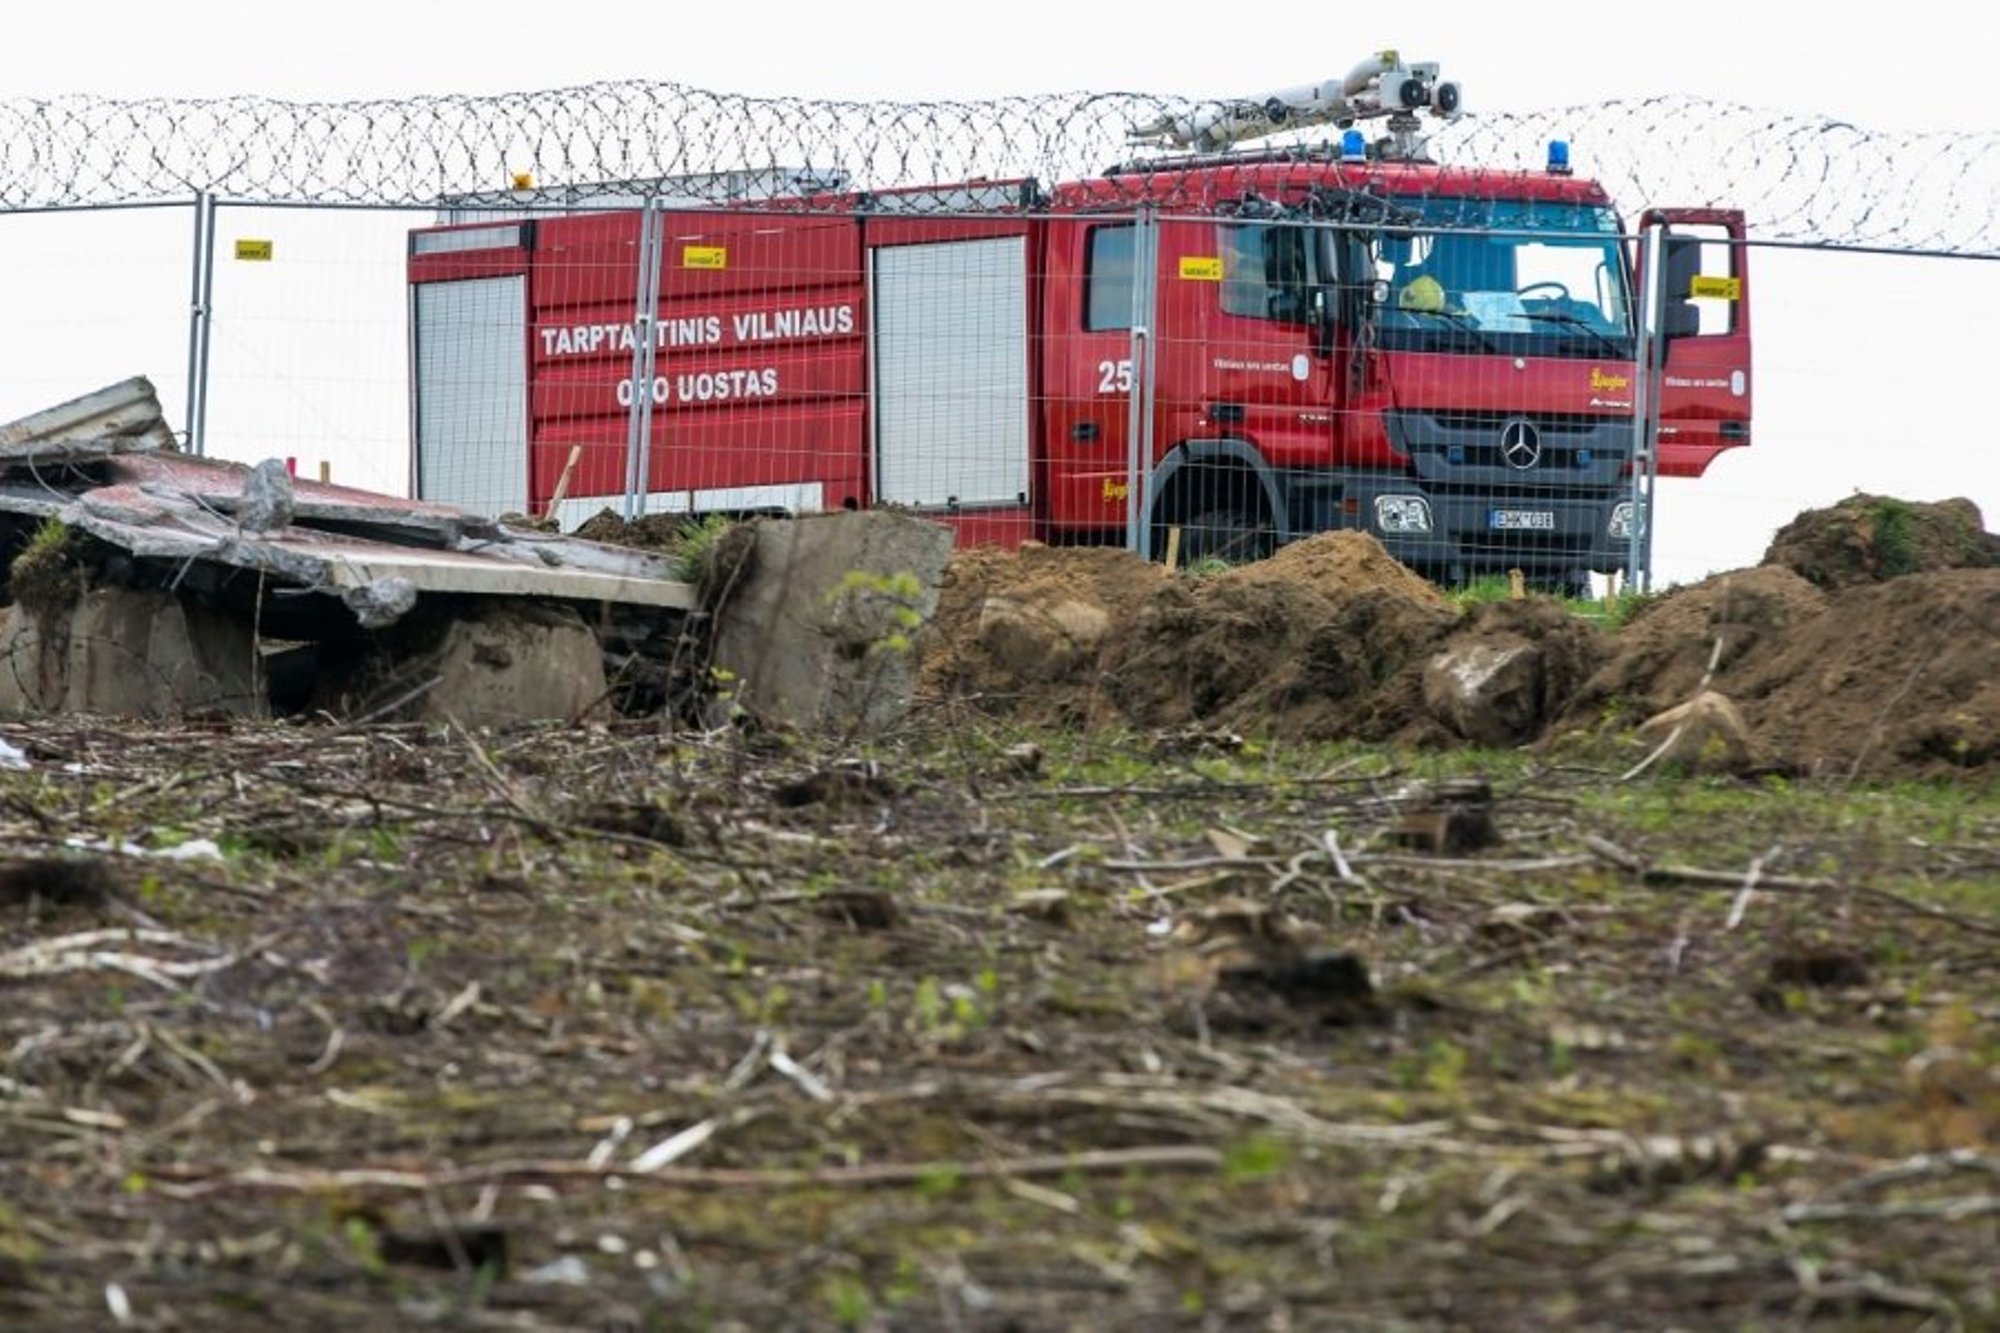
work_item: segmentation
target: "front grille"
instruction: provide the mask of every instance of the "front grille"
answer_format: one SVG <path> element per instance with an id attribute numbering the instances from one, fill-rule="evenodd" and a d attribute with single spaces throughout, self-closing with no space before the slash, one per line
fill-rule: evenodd
<path id="1" fill-rule="evenodd" d="M 1427 436 L 1444 433 L 1485 434 L 1497 435 L 1510 423 L 1524 418 L 1524 414 L 1516 411 L 1455 410 L 1404 414 L 1412 425 L 1426 419 L 1433 424 L 1433 429 L 1424 431 Z M 1545 436 L 1580 435 L 1598 431 L 1620 419 L 1601 416 L 1574 414 L 1537 414 L 1526 416 Z"/>
<path id="2" fill-rule="evenodd" d="M 1402 410 L 1389 415 L 1390 436 L 1426 484 L 1439 489 L 1461 484 L 1489 492 L 1508 487 L 1586 489 L 1596 494 L 1619 485 L 1632 454 L 1630 421 L 1612 417 L 1557 413 L 1540 414 L 1484 409 L 1433 411 Z M 1521 424 L 1532 428 L 1540 453 L 1529 467 L 1512 466 L 1502 445 L 1511 429 Z"/>
<path id="3" fill-rule="evenodd" d="M 1605 494 L 1600 487 L 1586 491 L 1558 480 L 1539 481 L 1534 473 L 1512 473 L 1510 480 L 1498 483 L 1480 480 L 1429 482 L 1426 488 L 1432 496 L 1505 505 L 1513 501 L 1532 502 L 1539 507 L 1566 499 L 1576 499 L 1593 505 L 1601 501 Z"/>
<path id="4" fill-rule="evenodd" d="M 1544 443 L 1539 460 L 1530 471 L 1541 472 L 1595 469 L 1611 458 L 1622 462 L 1623 453 L 1601 447 L 1572 446 Z M 1477 468 L 1488 469 L 1509 467 L 1498 444 L 1465 443 L 1456 444 L 1436 443 L 1427 449 L 1451 468 Z M 1557 432 L 1544 429 L 1544 442 Z"/>

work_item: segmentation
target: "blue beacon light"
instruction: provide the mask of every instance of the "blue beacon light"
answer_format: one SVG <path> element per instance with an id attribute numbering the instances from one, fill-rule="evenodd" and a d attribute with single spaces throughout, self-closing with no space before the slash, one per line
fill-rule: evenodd
<path id="1" fill-rule="evenodd" d="M 1340 158 L 1343 163 L 1358 163 L 1365 162 L 1367 153 L 1365 136 L 1359 128 L 1349 128 L 1343 132 L 1340 143 Z"/>
<path id="2" fill-rule="evenodd" d="M 1566 140 L 1551 140 L 1548 146 L 1547 173 L 1554 175 L 1571 175 L 1570 146 Z"/>

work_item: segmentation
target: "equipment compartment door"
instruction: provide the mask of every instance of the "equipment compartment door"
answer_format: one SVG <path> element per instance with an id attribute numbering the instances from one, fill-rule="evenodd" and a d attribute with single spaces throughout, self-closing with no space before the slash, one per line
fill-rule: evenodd
<path id="1" fill-rule="evenodd" d="M 872 248 L 873 300 L 873 375 L 875 387 L 875 496 L 879 502 L 931 508 L 1021 505 L 1029 499 L 1030 473 L 1027 258 L 1025 237 L 1012 236 Z"/>
<path id="2" fill-rule="evenodd" d="M 489 517 L 528 509 L 526 279 L 521 275 L 420 283 L 413 288 L 414 493 L 417 498 L 449 504 Z"/>

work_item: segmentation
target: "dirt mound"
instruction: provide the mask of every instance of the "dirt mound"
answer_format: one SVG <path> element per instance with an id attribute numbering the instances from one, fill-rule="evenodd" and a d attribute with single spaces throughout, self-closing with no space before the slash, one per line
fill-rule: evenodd
<path id="1" fill-rule="evenodd" d="M 1800 630 L 1825 612 L 1829 596 L 1788 568 L 1765 566 L 1713 576 L 1700 584 L 1674 589 L 1641 609 L 1617 636 L 1615 653 L 1586 680 L 1570 709 L 1572 724 L 1608 712 L 1634 722 L 1691 698 L 1711 677 L 1736 684 L 1785 652 Z"/>
<path id="2" fill-rule="evenodd" d="M 1615 653 L 1586 681 L 1562 720 L 1563 728 L 1634 723 L 1710 688 L 1728 697 L 1741 709 L 1760 755 L 1772 768 L 1809 775 L 1883 777 L 1925 775 L 1982 767 L 2000 759 L 2000 681 L 1991 664 L 2000 657 L 2000 569 L 1958 569 L 1916 574 L 1824 592 L 1790 569 L 1769 565 L 1726 574 L 1671 592 L 1643 611 L 1617 636 Z"/>
<path id="3" fill-rule="evenodd" d="M 1122 549 L 1062 548 L 1030 545 L 1013 554 L 982 547 L 957 553 L 946 567 L 937 608 L 925 637 L 920 691 L 931 698 L 965 702 L 982 711 L 1028 724 L 1096 725 L 1116 716 L 1104 692 L 1100 659 L 1106 640 L 1127 628 L 1136 611 L 1167 590 L 1175 579 L 1163 568 Z"/>
<path id="4" fill-rule="evenodd" d="M 2000 762 L 2000 617 L 2000 569 L 1958 569 L 1904 576 L 1888 583 L 1852 588 L 1837 596 L 1825 613 L 1803 624 L 1755 672 L 1746 672 L 1740 688 L 1760 702 L 1749 715 L 1761 743 L 1804 772 L 1880 777 L 1962 770 Z"/>
<path id="5" fill-rule="evenodd" d="M 1330 598 L 1377 592 L 1386 593 L 1431 607 L 1444 607 L 1447 602 L 1435 586 L 1393 558 L 1372 536 L 1352 531 L 1320 534 L 1285 546 L 1268 559 L 1230 570 L 1214 579 L 1217 586 L 1228 588 L 1274 582 L 1303 587 Z"/>
<path id="6" fill-rule="evenodd" d="M 1105 664 L 1107 687 L 1123 718 L 1135 724 L 1154 726 L 1213 723 L 1244 732 L 1312 739 L 1385 734 L 1403 726 L 1407 709 L 1383 694 L 1409 663 L 1429 650 L 1456 622 L 1456 613 L 1432 597 L 1412 598 L 1392 588 L 1370 587 L 1336 591 L 1268 576 L 1241 575 L 1189 581 L 1165 590 L 1113 642 Z"/>
<path id="7" fill-rule="evenodd" d="M 1206 577 L 1177 576 L 1121 550 L 1026 547 L 1016 556 L 983 549 L 959 554 L 949 568 L 925 649 L 925 686 L 934 697 L 956 699 L 1024 723 L 1159 726 L 1199 723 L 1304 737 L 1387 733 L 1405 724 L 1402 712 L 1371 698 L 1452 627 L 1458 617 L 1435 588 L 1390 558 L 1371 536 L 1332 532 L 1289 546 L 1269 560 Z"/>
<path id="8" fill-rule="evenodd" d="M 1777 533 L 1762 562 L 1791 569 L 1819 587 L 1835 589 L 1918 573 L 1950 569 L 2000 567 L 2000 538 L 1985 532 L 1981 511 L 1964 497 L 1926 504 L 1860 493 L 1826 509 L 1805 511 Z"/>
<path id="9" fill-rule="evenodd" d="M 685 542 L 690 528 L 699 523 L 685 515 L 661 513 L 641 515 L 628 521 L 608 506 L 580 524 L 572 535 L 581 539 L 645 550 L 674 550 Z"/>
<path id="10" fill-rule="evenodd" d="M 1588 736 L 1643 750 L 1629 730 L 1707 689 L 1726 695 L 1745 721 L 1757 767 L 1807 775 L 1885 778 L 1983 769 L 2000 761 L 2000 568 L 1947 568 L 1847 584 L 1814 565 L 1826 587 L 1784 562 L 1729 573 L 1663 594 L 1610 634 L 1548 597 L 1488 603 L 1461 610 L 1362 533 L 1330 533 L 1299 542 L 1258 563 L 1207 576 L 1170 573 L 1121 550 L 1036 547 L 963 552 L 952 560 L 925 646 L 923 695 L 1027 726 L 1217 727 L 1268 738 L 1381 740 L 1432 748 L 1523 745 Z M 1790 534 L 1863 532 L 1856 515 L 1875 514 L 1870 555 L 1836 567 L 1884 572 L 1881 513 L 1856 501 L 1794 521 Z M 1905 530 L 1919 561 L 1970 559 L 1971 543 L 1938 535 L 1978 511 L 1950 503 Z"/>

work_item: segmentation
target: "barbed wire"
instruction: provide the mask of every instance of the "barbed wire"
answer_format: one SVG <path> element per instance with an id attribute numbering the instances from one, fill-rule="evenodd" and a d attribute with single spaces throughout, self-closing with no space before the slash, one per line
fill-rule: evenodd
<path id="1" fill-rule="evenodd" d="M 522 173 L 542 187 L 677 180 L 677 197 L 739 198 L 745 172 L 802 171 L 881 191 L 981 178 L 1075 179 L 1134 158 L 1129 127 L 1211 103 L 1136 93 L 1077 93 L 962 102 L 811 101 L 718 94 L 671 83 L 622 80 L 532 93 L 341 102 L 295 102 L 256 97 L 213 99 L 0 99 L 0 211 L 101 206 L 187 197 L 199 192 L 251 203 L 429 205 L 444 197 L 491 194 Z M 1744 208 L 1758 238 L 1816 245 L 2000 257 L 2000 133 L 1883 132 L 1835 120 L 1676 95 L 1529 112 L 1466 115 L 1431 136 L 1431 155 L 1444 164 L 1538 167 L 1548 139 L 1570 141 L 1578 171 L 1598 179 L 1628 216 L 1648 204 Z"/>

